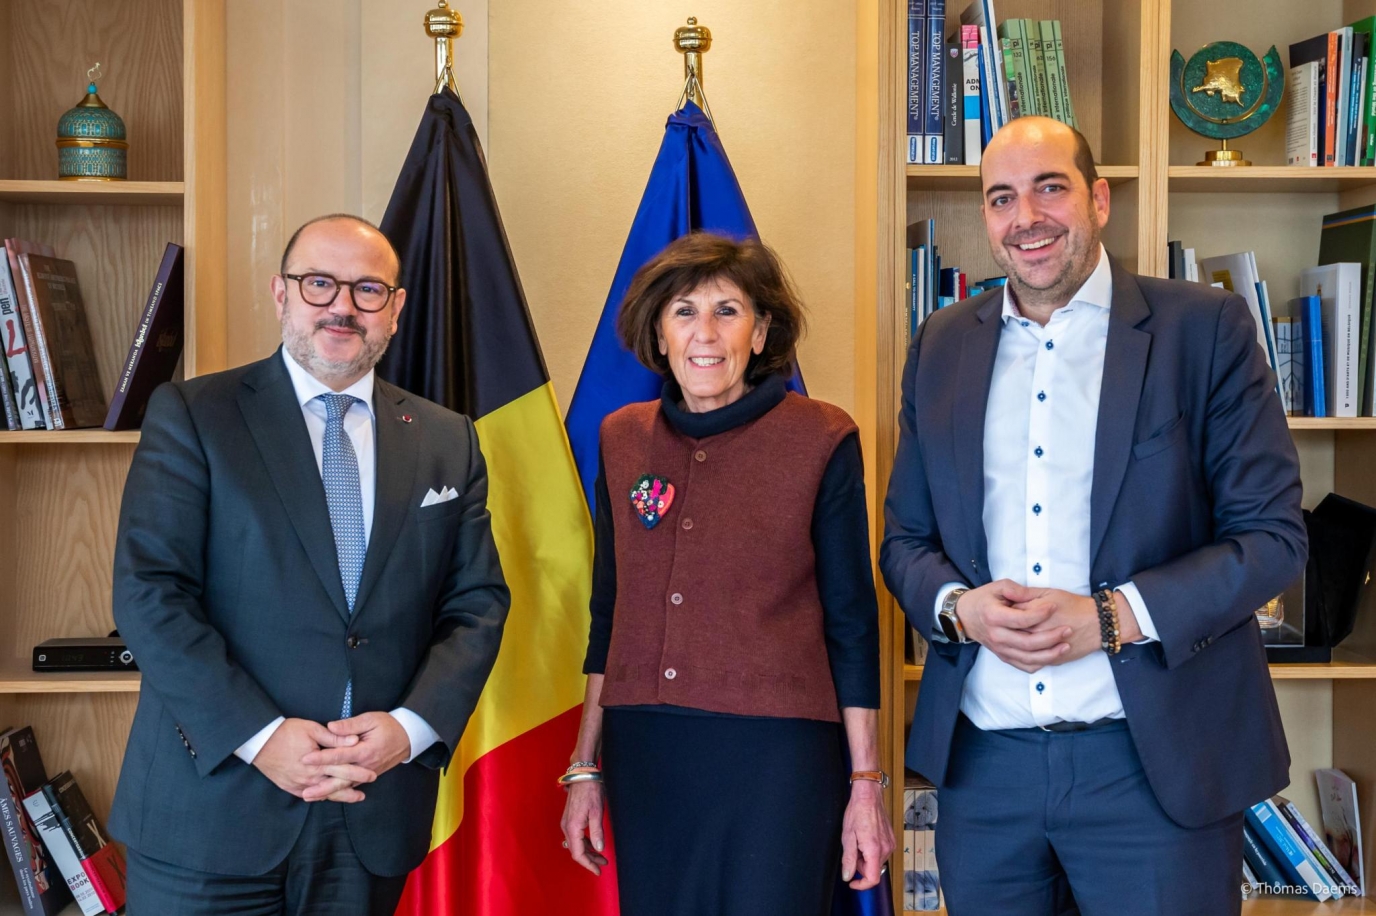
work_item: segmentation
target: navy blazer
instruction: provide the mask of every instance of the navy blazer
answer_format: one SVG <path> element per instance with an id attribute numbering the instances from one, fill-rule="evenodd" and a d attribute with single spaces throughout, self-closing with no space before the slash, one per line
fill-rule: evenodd
<path id="1" fill-rule="evenodd" d="M 159 861 L 216 874 L 261 875 L 285 859 L 305 823 L 307 804 L 277 787 L 233 752 L 279 715 L 325 722 L 339 718 L 345 682 L 351 679 L 357 712 L 410 708 L 439 733 L 440 743 L 364 787 L 365 801 L 343 806 L 349 836 L 363 866 L 377 875 L 404 875 L 428 852 L 440 768 L 453 753 L 495 660 L 509 603 L 486 508 L 487 472 L 471 420 L 377 379 L 374 391 L 377 464 L 373 522 L 353 614 L 346 604 L 322 480 L 296 393 L 280 353 L 247 366 L 160 387 L 151 399 L 123 494 L 114 570 L 113 616 L 143 672 L 142 688 L 111 815 L 110 832 L 131 848 Z M 421 508 L 427 489 L 456 488 L 458 498 Z"/>
<path id="2" fill-rule="evenodd" d="M 1124 646 L 1111 665 L 1131 734 L 1155 796 L 1171 819 L 1188 828 L 1215 822 L 1275 793 L 1288 783 L 1289 755 L 1254 611 L 1299 578 L 1307 556 L 1298 457 L 1247 304 L 1240 296 L 1197 284 L 1133 276 L 1114 261 L 1112 301 L 1096 434 L 1091 497 L 1090 580 L 1097 589 L 1135 582 L 1159 632 L 1160 642 Z M 936 594 L 944 583 L 987 584 L 990 574 L 983 520 L 985 413 L 1002 325 L 1002 290 L 992 290 L 936 313 L 923 323 L 911 344 L 904 373 L 899 445 L 885 503 L 886 529 L 879 560 L 884 579 L 915 627 L 931 638 Z M 980 647 L 933 642 L 928 654 L 907 749 L 906 765 L 943 785 L 965 680 Z"/>

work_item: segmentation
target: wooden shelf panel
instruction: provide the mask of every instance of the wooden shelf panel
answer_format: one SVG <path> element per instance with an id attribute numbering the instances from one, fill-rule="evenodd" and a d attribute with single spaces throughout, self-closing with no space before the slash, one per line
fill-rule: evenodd
<path id="1" fill-rule="evenodd" d="M 967 165 L 907 165 L 906 170 L 908 190 L 981 190 L 979 166 Z M 1138 166 L 1120 166 L 1104 165 L 1097 168 L 1099 176 L 1108 180 L 1111 186 L 1138 179 Z"/>
<path id="2" fill-rule="evenodd" d="M 1320 418 L 1295 416 L 1287 418 L 1290 430 L 1357 430 L 1376 431 L 1376 418 L 1369 417 L 1343 418 L 1326 417 Z"/>
<path id="3" fill-rule="evenodd" d="M 184 182 L 128 181 L 111 182 L 93 181 L 32 180 L 0 180 L 0 201 L 14 203 L 43 204 L 158 206 L 181 205 L 184 195 Z"/>
<path id="4" fill-rule="evenodd" d="M 0 431 L 0 445 L 42 445 L 137 444 L 140 438 L 140 430 L 133 430 L 112 432 L 101 429 L 79 429 L 69 430 Z"/>
<path id="5" fill-rule="evenodd" d="M 32 671 L 28 660 L 8 659 L 0 663 L 0 694 L 123 693 L 135 693 L 140 690 L 141 676 L 138 672 L 54 672 L 42 673 Z"/>
<path id="6" fill-rule="evenodd" d="M 1376 167 L 1319 167 L 1311 168 L 1280 166 L 1226 167 L 1195 166 L 1170 166 L 1168 170 L 1169 190 L 1193 192 L 1294 193 L 1334 193 L 1376 183 Z"/>
<path id="7" fill-rule="evenodd" d="M 1312 900 L 1277 896 L 1262 896 L 1243 902 L 1243 916 L 1328 916 L 1328 914 L 1343 914 L 1347 916 L 1354 914 L 1376 914 L 1376 902 L 1367 897 L 1346 897 L 1321 903 Z"/>
<path id="8" fill-rule="evenodd" d="M 1337 650 L 1333 661 L 1326 663 L 1304 664 L 1273 664 L 1269 666 L 1272 678 L 1276 680 L 1321 680 L 1376 679 L 1376 661 Z M 904 668 L 904 681 L 908 683 L 921 682 L 923 666 L 906 664 Z"/>

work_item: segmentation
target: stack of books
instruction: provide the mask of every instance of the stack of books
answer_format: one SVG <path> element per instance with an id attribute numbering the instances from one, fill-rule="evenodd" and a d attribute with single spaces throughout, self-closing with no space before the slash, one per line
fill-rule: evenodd
<path id="1" fill-rule="evenodd" d="M 1355 783 L 1339 770 L 1319 770 L 1316 774 L 1323 813 L 1324 830 L 1316 830 L 1293 803 L 1279 795 L 1255 805 L 1245 812 L 1244 833 L 1244 896 L 1264 894 L 1302 897 L 1322 901 L 1348 896 L 1361 897 L 1364 891 L 1361 869 L 1360 845 L 1353 846 L 1348 827 L 1356 821 Z"/>
<path id="2" fill-rule="evenodd" d="M 921 322 L 937 310 L 989 289 L 1000 287 L 1007 281 L 1003 276 L 982 279 L 974 283 L 960 267 L 943 265 L 936 239 L 936 220 L 926 219 L 910 225 L 907 231 L 907 247 L 905 251 L 907 307 L 900 310 L 899 342 L 904 346 L 911 340 Z"/>
<path id="3" fill-rule="evenodd" d="M 172 377 L 182 348 L 184 303 L 182 247 L 169 243 L 119 377 L 113 399 L 106 405 L 92 337 L 75 263 L 57 258 L 52 247 L 18 239 L 6 239 L 0 257 L 0 407 L 6 430 L 69 429 L 103 426 L 111 430 L 137 428 L 153 388 Z"/>
<path id="4" fill-rule="evenodd" d="M 122 913 L 126 890 L 124 857 L 93 813 L 73 775 L 65 771 L 48 780 L 32 729 L 25 727 L 0 734 L 0 760 L 3 764 L 4 782 L 0 784 L 0 826 L 4 833 L 4 845 L 15 877 L 24 916 L 53 916 L 75 899 L 83 916 Z"/>
<path id="5" fill-rule="evenodd" d="M 999 127 L 1022 115 L 1044 115 L 1077 127 L 1067 75 L 1060 20 L 1011 19 L 996 25 L 993 0 L 975 0 L 962 12 L 960 32 L 943 36 L 947 0 L 908 0 L 907 119 L 907 162 L 911 164 L 980 164 L 982 149 Z"/>
<path id="6" fill-rule="evenodd" d="M 1297 166 L 1366 166 L 1376 164 L 1376 114 L 1370 105 L 1376 92 L 1376 70 L 1371 61 L 1372 37 L 1376 27 L 1376 17 L 1367 17 L 1351 25 L 1290 45 L 1285 104 L 1288 108 L 1286 140 L 1287 164 Z"/>

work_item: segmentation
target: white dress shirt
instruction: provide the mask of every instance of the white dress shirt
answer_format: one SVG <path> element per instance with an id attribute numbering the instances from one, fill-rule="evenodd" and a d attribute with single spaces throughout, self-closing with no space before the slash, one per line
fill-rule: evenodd
<path id="1" fill-rule="evenodd" d="M 983 519 L 991 578 L 1005 578 L 1033 587 L 1053 588 L 1090 596 L 1090 515 L 1096 429 L 1112 298 L 1111 264 L 1102 248 L 1097 268 L 1067 305 L 1055 311 L 1044 328 L 1021 315 L 1006 285 L 1003 296 L 1002 325 L 985 417 Z M 1125 716 L 1106 652 L 1096 651 L 1083 658 L 1026 674 L 982 647 L 964 685 L 960 710 L 980 729 L 1030 728 L 1061 722 L 1089 722 Z M 1146 640 L 1157 640 L 1157 633 L 1138 589 L 1131 582 L 1114 585 L 1126 597 Z M 936 611 L 951 590 L 964 585 L 952 582 L 938 591 Z"/>
<path id="2" fill-rule="evenodd" d="M 376 481 L 375 417 L 373 407 L 374 371 L 369 371 L 364 377 L 340 393 L 351 395 L 356 399 L 345 414 L 343 423 L 354 449 L 359 471 L 365 543 L 369 540 L 374 512 Z M 335 392 L 303 368 L 283 347 L 281 353 L 300 405 L 310 438 L 318 469 L 323 473 L 323 440 L 328 412 L 318 396 Z M 409 762 L 439 740 L 439 736 L 425 720 L 409 709 L 399 708 L 390 712 L 407 733 L 412 752 L 405 762 Z M 237 749 L 235 755 L 249 764 L 285 719 L 280 716 Z"/>

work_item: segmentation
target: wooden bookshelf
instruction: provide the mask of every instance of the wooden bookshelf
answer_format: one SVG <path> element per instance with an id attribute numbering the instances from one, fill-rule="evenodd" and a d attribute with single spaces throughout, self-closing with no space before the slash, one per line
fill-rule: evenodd
<path id="1" fill-rule="evenodd" d="M 116 5 L 94 0 L 0 0 L 0 135 L 0 235 L 45 242 L 76 265 L 107 397 L 111 394 L 167 242 L 186 247 L 186 344 L 182 363 L 188 376 L 224 368 L 225 288 L 224 0 L 127 0 Z M 31 647 L 49 637 L 104 636 L 112 629 L 111 580 L 118 511 L 125 477 L 139 433 L 96 430 L 0 432 L 0 694 L 0 726 L 32 724 L 49 774 L 71 768 L 99 816 L 108 815 L 139 688 L 138 673 L 40 674 L 31 671 Z M 99 59 L 106 67 L 99 94 L 127 122 L 130 180 L 123 182 L 57 181 L 56 119 L 83 96 L 86 69 Z M 12 882 L 0 881 L 0 915 L 19 911 Z"/>
<path id="2" fill-rule="evenodd" d="M 1167 239 L 1179 239 L 1205 257 L 1254 248 L 1274 303 L 1297 296 L 1299 270 L 1316 263 L 1321 217 L 1340 209 L 1376 202 L 1376 168 L 1287 168 L 1284 149 L 1285 107 L 1260 131 L 1232 143 L 1256 164 L 1248 168 L 1197 167 L 1209 143 L 1181 126 L 1169 110 L 1168 63 L 1173 48 L 1187 55 L 1210 40 L 1233 39 L 1261 54 L 1274 44 L 1284 60 L 1289 44 L 1376 13 L 1376 0 L 1349 0 L 1297 5 L 1278 0 L 1227 0 L 1203 5 L 1181 0 L 1086 0 L 997 0 L 997 18 L 1061 19 L 1064 31 L 1068 76 L 1077 116 L 1111 186 L 1112 208 L 1104 244 L 1130 271 L 1165 277 Z M 896 341 L 898 310 L 904 307 L 906 226 L 933 217 L 944 264 L 958 265 L 973 278 L 1002 274 L 987 251 L 976 166 L 908 166 L 904 160 L 905 119 L 906 7 L 900 0 L 874 0 L 874 34 L 862 35 L 857 99 L 864 129 L 858 155 L 878 163 L 873 173 L 861 172 L 861 183 L 873 190 L 872 205 L 859 209 L 857 250 L 873 252 L 858 262 L 857 301 L 876 301 L 874 312 L 858 311 L 856 322 L 857 409 L 873 464 L 871 516 L 875 544 L 883 537 L 882 505 L 896 445 L 899 384 L 906 349 Z M 1327 665 L 1271 665 L 1292 758 L 1290 796 L 1312 821 L 1318 813 L 1311 772 L 1320 767 L 1341 767 L 1358 782 L 1368 874 L 1373 874 L 1376 809 L 1376 609 L 1365 607 L 1354 632 Z M 1289 418 L 1301 460 L 1307 509 L 1331 491 L 1376 506 L 1376 418 Z M 901 774 L 907 725 L 921 685 L 922 667 L 904 662 L 905 619 L 880 584 L 885 696 L 880 740 L 891 772 Z M 1376 912 L 1376 901 L 1347 899 L 1326 904 L 1265 897 L 1244 905 L 1247 916 Z M 965 0 L 947 6 L 946 33 L 955 30 Z M 896 829 L 901 826 L 901 787 L 896 779 L 892 807 Z"/>

